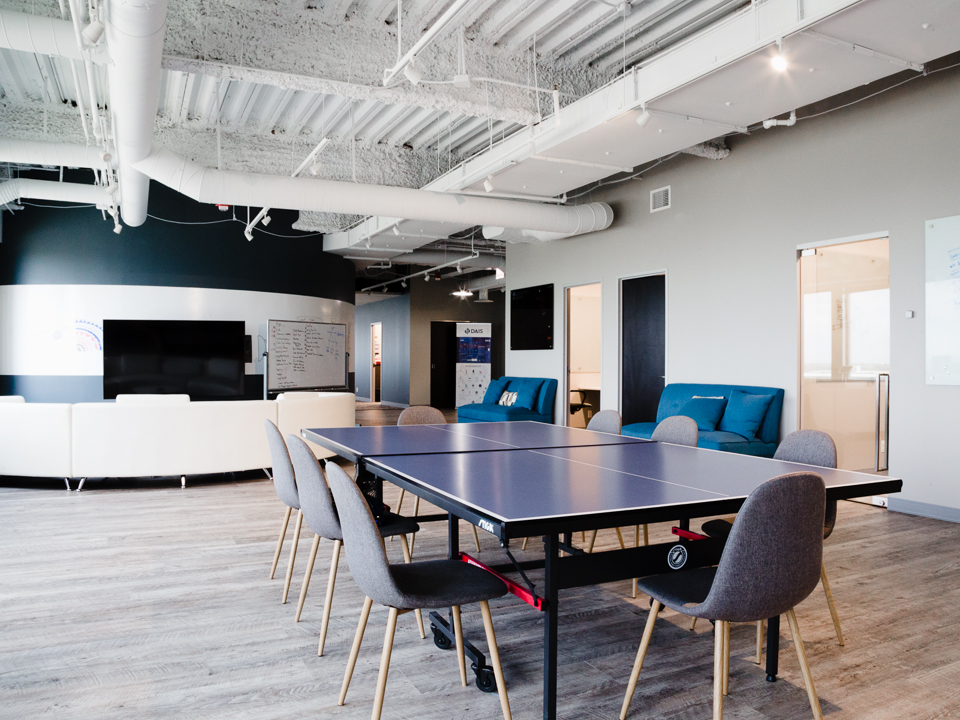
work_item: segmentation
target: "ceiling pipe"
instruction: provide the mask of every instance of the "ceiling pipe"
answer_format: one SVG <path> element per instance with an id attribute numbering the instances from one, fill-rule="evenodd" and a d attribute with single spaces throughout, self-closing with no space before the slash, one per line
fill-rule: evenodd
<path id="1" fill-rule="evenodd" d="M 119 167 L 119 181 L 122 218 L 129 226 L 140 226 L 146 220 L 150 178 L 133 166 L 151 153 L 161 77 L 161 60 L 167 0 L 108 0 L 106 6 L 106 38 L 113 63 L 108 68 L 110 103 L 114 120 L 115 138 Z"/>
<path id="2" fill-rule="evenodd" d="M 464 263 L 479 256 L 479 253 L 475 251 L 467 256 L 441 263 L 424 271 L 413 273 L 384 282 L 364 288 L 362 292 L 371 293 L 374 289 L 385 288 L 391 284 L 402 283 L 409 279 L 424 276 L 426 280 L 430 280 L 430 273 L 436 271 L 452 266 Z"/>
<path id="3" fill-rule="evenodd" d="M 392 258 L 395 262 L 405 264 L 428 265 L 436 265 L 447 262 L 451 256 L 451 252 L 423 250 L 417 250 Z M 460 265 L 464 268 L 497 269 L 505 270 L 505 257 L 498 255 L 480 253 L 480 255 L 459 261 Z"/>
<path id="4" fill-rule="evenodd" d="M 113 201 L 111 194 L 101 186 L 19 178 L 3 182 L 0 186 L 0 206 L 16 201 L 22 198 L 95 205 L 100 209 L 109 209 Z"/>
<path id="5" fill-rule="evenodd" d="M 463 287 L 468 290 L 474 291 L 487 290 L 506 287 L 506 278 L 498 278 L 494 275 L 489 276 L 468 280 Z"/>
<path id="6" fill-rule="evenodd" d="M 42 54 L 76 60 L 85 59 L 76 41 L 73 25 L 70 21 L 32 15 L 0 9 L 0 47 L 26 52 Z M 101 54 L 92 54 L 91 61 L 103 64 L 107 59 Z"/>
<path id="7" fill-rule="evenodd" d="M 103 151 L 96 147 L 69 144 L 9 139 L 0 139 L 0 162 L 77 168 L 104 169 L 109 163 L 105 161 Z"/>
<path id="8" fill-rule="evenodd" d="M 349 182 L 309 178 L 295 178 L 244 172 L 222 171 L 204 167 L 159 146 L 154 146 L 153 152 L 146 158 L 134 164 L 136 171 L 202 203 L 236 205 L 350 214 L 387 216 L 457 224 L 461 226 L 489 225 L 558 234 L 567 237 L 606 229 L 613 222 L 613 212 L 609 205 L 602 203 L 562 206 L 448 194 L 407 188 L 357 184 Z"/>

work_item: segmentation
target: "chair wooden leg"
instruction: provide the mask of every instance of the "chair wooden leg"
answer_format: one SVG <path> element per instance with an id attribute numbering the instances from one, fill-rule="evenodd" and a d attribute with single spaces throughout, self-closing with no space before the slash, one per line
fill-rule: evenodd
<path id="1" fill-rule="evenodd" d="M 529 538 L 525 536 L 522 543 L 521 550 L 525 551 L 528 543 Z"/>
<path id="2" fill-rule="evenodd" d="M 639 679 L 646 653 L 648 649 L 657 616 L 661 607 L 660 601 L 654 600 L 649 612 L 638 651 L 629 681 L 619 718 L 625 720 L 633 696 Z"/>
<path id="3" fill-rule="evenodd" d="M 368 597 L 365 598 L 353 644 L 350 652 L 338 701 L 338 706 L 343 706 L 355 666 L 369 616 L 373 601 Z"/>
<path id="4" fill-rule="evenodd" d="M 396 511 L 396 514 L 401 515 L 402 504 L 404 499 L 405 493 L 405 489 L 401 487 L 401 492 Z"/>
<path id="5" fill-rule="evenodd" d="M 507 692 L 493 624 L 488 602 L 481 600 L 480 605 L 488 647 L 490 654 L 503 716 L 505 720 L 512 720 L 512 716 Z"/>
<path id="6" fill-rule="evenodd" d="M 649 533 L 647 524 L 643 524 L 642 529 L 643 527 L 643 546 L 649 546 Z"/>
<path id="7" fill-rule="evenodd" d="M 625 549 L 625 545 L 622 533 L 620 528 L 616 527 L 615 529 L 621 549 Z"/>
<path id="8" fill-rule="evenodd" d="M 471 525 L 472 530 L 476 548 L 477 552 L 481 551 L 478 534 L 476 526 Z"/>
<path id="9" fill-rule="evenodd" d="M 281 526 L 281 528 L 276 547 L 270 574 L 270 579 L 273 579 L 277 568 L 290 517 L 292 512 L 292 508 L 288 506 L 285 510 L 284 517 Z"/>
<path id="10" fill-rule="evenodd" d="M 406 563 L 410 563 L 412 559 L 411 551 L 406 538 L 406 535 L 402 534 L 401 533 L 400 538 L 404 561 Z"/>
<path id="11" fill-rule="evenodd" d="M 810 704 L 815 720 L 823 720 L 821 708 L 809 666 L 794 609 L 791 608 L 786 614 L 796 649 Z"/>
<path id="12" fill-rule="evenodd" d="M 764 621 L 762 620 L 757 622 L 756 635 L 756 664 L 761 665 L 763 661 L 763 651 L 764 629 Z"/>
<path id="13" fill-rule="evenodd" d="M 715 646 L 714 671 L 713 720 L 722 720 L 723 708 L 723 678 L 724 634 L 723 626 L 724 622 L 719 620 L 715 622 Z"/>
<path id="14" fill-rule="evenodd" d="M 585 542 L 586 540 L 586 535 L 585 531 L 582 531 L 581 534 L 581 542 Z"/>
<path id="15" fill-rule="evenodd" d="M 295 618 L 295 622 L 299 622 L 310 581 L 320 541 L 320 536 L 315 534 L 306 568 L 298 602 Z"/>
<path id="16" fill-rule="evenodd" d="M 390 607 L 388 615 L 388 620 L 385 634 L 380 666 L 371 720 L 380 720 L 381 716 L 390 661 L 398 614 L 398 610 Z"/>
<path id="17" fill-rule="evenodd" d="M 297 520 L 295 526 L 292 546 L 291 546 L 289 559 L 282 598 L 282 604 L 286 604 L 291 583 L 295 560 L 303 519 L 302 510 L 297 510 Z"/>
<path id="18" fill-rule="evenodd" d="M 839 645 L 844 647 L 844 639 L 842 633 L 839 617 L 835 605 L 834 600 L 825 567 L 822 563 L 821 570 L 821 581 L 835 629 Z"/>
<path id="19" fill-rule="evenodd" d="M 452 606 L 451 611 L 453 622 L 455 635 L 456 651 L 461 681 L 463 687 L 467 687 L 467 681 L 462 626 L 459 606 Z"/>
<path id="20" fill-rule="evenodd" d="M 695 631 L 698 618 L 695 615 L 692 619 L 690 630 L 693 631 L 691 632 Z"/>
<path id="21" fill-rule="evenodd" d="M 322 656 L 324 648 L 325 640 L 328 630 L 339 559 L 342 542 L 341 540 L 334 540 L 333 551 L 330 565 L 328 583 L 324 604 L 320 634 L 318 646 L 318 656 Z"/>
<path id="22" fill-rule="evenodd" d="M 730 652 L 730 628 L 731 626 L 729 622 L 724 622 L 724 636 L 723 640 L 724 644 L 723 671 L 723 695 L 726 696 L 729 692 L 729 674 Z"/>
<path id="23" fill-rule="evenodd" d="M 597 535 L 598 530 L 593 530 L 589 539 L 587 553 L 592 553 L 595 542 Z"/>

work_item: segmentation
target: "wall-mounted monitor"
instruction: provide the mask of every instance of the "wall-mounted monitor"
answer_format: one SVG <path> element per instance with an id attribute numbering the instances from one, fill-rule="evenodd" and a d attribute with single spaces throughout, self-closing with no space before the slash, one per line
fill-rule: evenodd
<path id="1" fill-rule="evenodd" d="M 511 350 L 537 350 L 553 348 L 554 328 L 554 311 L 553 284 L 511 290 L 510 341 Z"/>
<path id="2" fill-rule="evenodd" d="M 104 371 L 104 399 L 113 399 L 119 394 L 189 394 L 192 399 L 224 399 L 244 396 L 245 329 L 243 321 L 186 321 L 105 319 L 103 327 Z"/>

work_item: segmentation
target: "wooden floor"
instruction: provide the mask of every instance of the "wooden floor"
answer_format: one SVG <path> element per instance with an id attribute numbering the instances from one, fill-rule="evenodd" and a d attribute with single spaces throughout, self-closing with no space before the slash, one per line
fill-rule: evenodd
<path id="1" fill-rule="evenodd" d="M 191 482 L 183 491 L 177 481 L 90 483 L 83 493 L 67 492 L 55 483 L 0 482 L 0 718 L 136 719 L 141 718 L 369 718 L 387 610 L 374 608 L 346 706 L 337 708 L 337 695 L 362 600 L 342 559 L 325 657 L 315 655 L 331 543 L 323 542 L 301 623 L 292 620 L 312 534 L 303 532 L 290 604 L 280 605 L 283 572 L 267 580 L 282 509 L 270 482 L 251 475 Z M 837 526 L 824 554 L 848 645 L 838 648 L 820 589 L 797 609 L 825 715 L 834 719 L 960 718 L 960 625 L 953 614 L 960 603 L 960 526 L 842 502 Z M 647 599 L 630 600 L 628 582 L 561 593 L 559 717 L 616 719 L 646 616 Z M 412 614 L 400 617 L 383 718 L 501 718 L 497 697 L 459 686 L 456 657 L 419 638 Z M 630 718 L 710 718 L 713 644 L 708 622 L 691 632 L 686 619 L 668 610 L 657 626 Z M 733 627 L 730 696 L 725 703 L 726 719 L 811 718 L 794 649 L 784 622 L 780 681 L 771 685 L 752 661 L 754 628 Z M 541 718 L 542 617 L 511 596 L 491 604 L 515 718 Z M 444 556 L 446 527 L 432 524 L 417 535 L 415 560 Z M 478 646 L 485 648 L 479 610 L 464 608 L 464 629 Z M 482 559 L 497 561 L 501 556 L 492 537 L 481 532 Z M 598 549 L 616 544 L 614 531 L 601 531 Z M 461 546 L 472 549 L 472 535 L 462 526 Z M 391 559 L 400 560 L 399 543 L 386 545 Z M 654 526 L 653 539 L 666 537 L 667 526 Z M 388 486 L 387 501 L 395 504 L 396 490 Z M 535 557 L 537 543 L 531 542 L 525 557 Z"/>

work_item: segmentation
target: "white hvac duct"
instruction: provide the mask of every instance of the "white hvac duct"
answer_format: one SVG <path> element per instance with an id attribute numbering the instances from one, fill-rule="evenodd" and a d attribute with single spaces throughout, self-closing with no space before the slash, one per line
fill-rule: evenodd
<path id="1" fill-rule="evenodd" d="M 520 243 L 530 243 L 535 241 L 544 242 L 566 238 L 571 236 L 569 234 L 554 232 L 525 229 L 518 229 L 506 227 L 492 226 L 487 225 L 482 228 L 482 234 L 485 239 L 496 239 L 513 244 Z"/>
<path id="2" fill-rule="evenodd" d="M 124 222 L 131 226 L 140 226 L 146 219 L 150 178 L 134 168 L 134 164 L 150 155 L 158 105 L 164 25 L 168 0 L 108 0 L 106 7 L 106 37 L 112 60 L 108 68 L 110 102 L 113 115 L 118 160 L 121 209 Z"/>
<path id="3" fill-rule="evenodd" d="M 505 287 L 506 283 L 506 279 L 504 279 L 493 275 L 469 280 L 465 283 L 464 288 L 473 291 L 487 290 L 501 288 Z"/>
<path id="4" fill-rule="evenodd" d="M 396 217 L 469 225 L 493 225 L 559 234 L 564 237 L 603 230 L 609 226 L 613 218 L 612 210 L 605 202 L 571 206 L 561 206 L 441 193 L 407 188 L 367 185 L 311 178 L 298 178 L 217 170 L 203 167 L 156 145 L 150 156 L 134 164 L 138 171 L 200 202 L 233 205 Z"/>
<path id="5" fill-rule="evenodd" d="M 96 147 L 59 143 L 4 139 L 0 139 L 0 162 L 98 169 L 104 169 L 108 164 L 103 160 L 102 151 Z"/>
<path id="6" fill-rule="evenodd" d="M 77 44 L 72 23 L 69 21 L 31 15 L 0 9 L 0 47 L 27 52 L 44 54 L 77 60 L 83 59 L 80 49 Z M 97 61 L 104 62 L 100 57 Z"/>
<path id="7" fill-rule="evenodd" d="M 99 208 L 109 208 L 112 202 L 112 198 L 102 186 L 65 183 L 20 178 L 7 181 L 0 184 L 0 206 L 10 203 L 22 198 L 37 199 L 95 205 Z"/>

